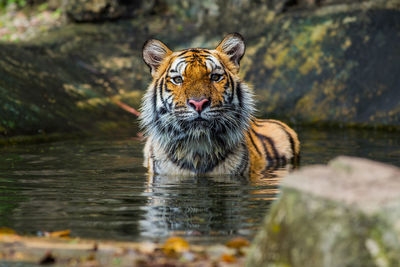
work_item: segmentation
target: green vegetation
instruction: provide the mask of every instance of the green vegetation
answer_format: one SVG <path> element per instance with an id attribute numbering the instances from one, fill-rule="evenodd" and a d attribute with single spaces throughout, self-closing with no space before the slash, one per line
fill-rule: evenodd
<path id="1" fill-rule="evenodd" d="M 17 11 L 22 10 L 35 13 L 38 13 L 50 10 L 57 10 L 61 11 L 61 8 L 56 5 L 50 6 L 48 2 L 49 1 L 41 0 L 0 0 L 0 14 L 3 13 L 7 13 L 10 9 L 13 11 Z"/>
<path id="2" fill-rule="evenodd" d="M 1 0 L 0 3 L 0 9 L 5 8 L 10 5 L 13 4 L 14 4 L 21 8 L 27 6 L 27 1 L 25 0 Z"/>

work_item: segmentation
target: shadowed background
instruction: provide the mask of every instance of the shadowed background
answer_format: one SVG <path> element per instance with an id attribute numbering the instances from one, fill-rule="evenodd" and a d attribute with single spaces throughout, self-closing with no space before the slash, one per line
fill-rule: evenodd
<path id="1" fill-rule="evenodd" d="M 148 38 L 159 38 L 172 49 L 195 47 L 214 48 L 226 33 L 239 32 L 246 38 L 247 50 L 241 64 L 241 77 L 254 86 L 257 97 L 259 114 L 266 117 L 283 119 L 291 124 L 300 124 L 387 127 L 396 128 L 400 127 L 400 1 L 292 0 L 281 1 L 273 0 L 248 1 L 244 0 L 191 1 L 177 0 L 132 1 L 114 0 L 56 0 L 6 1 L 1 1 L 0 36 L 0 134 L 3 138 L 19 135 L 77 134 L 90 134 L 120 131 L 137 132 L 136 117 L 122 109 L 114 103 L 120 101 L 136 108 L 140 107 L 140 99 L 151 78 L 147 67 L 141 59 L 141 47 Z M 19 14 L 32 14 L 36 12 L 50 14 L 48 19 L 54 22 L 51 27 L 37 27 L 37 32 L 13 37 L 13 31 L 25 31 L 6 23 L 17 20 Z"/>

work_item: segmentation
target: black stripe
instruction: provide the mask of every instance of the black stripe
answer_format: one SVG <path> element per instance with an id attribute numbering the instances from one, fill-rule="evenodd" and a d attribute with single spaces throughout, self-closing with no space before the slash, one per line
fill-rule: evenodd
<path id="1" fill-rule="evenodd" d="M 230 79 L 226 79 L 226 84 L 224 86 L 225 91 L 227 91 L 230 86 L 231 86 Z M 228 98 L 227 102 L 230 103 L 232 102 L 233 98 L 234 97 L 228 96 Z M 225 94 L 223 95 L 225 96 Z M 224 98 L 225 101 L 225 97 Z"/>
<path id="2" fill-rule="evenodd" d="M 239 106 L 242 107 L 243 99 L 242 93 L 242 89 L 240 84 L 239 82 L 236 89 L 236 93 L 238 98 Z"/>
<path id="3" fill-rule="evenodd" d="M 215 61 L 215 57 L 206 55 L 203 55 L 202 57 L 211 62 L 217 67 L 215 68 L 218 69 L 223 69 L 219 66 L 216 66 L 217 65 L 217 62 Z"/>
<path id="4" fill-rule="evenodd" d="M 164 90 L 169 93 L 172 91 L 172 90 L 168 88 L 167 82 L 165 82 L 164 86 Z M 171 95 L 167 98 L 167 99 L 171 97 Z"/>
<path id="5" fill-rule="evenodd" d="M 202 58 L 211 60 L 211 57 L 207 55 L 197 54 L 192 54 L 194 55 L 185 56 L 181 56 L 178 58 L 183 59 L 181 58 L 185 59 L 193 57 L 194 58 Z"/>
<path id="6" fill-rule="evenodd" d="M 192 51 L 190 52 L 196 53 L 200 53 L 201 51 L 201 50 L 194 48 L 188 50 Z"/>
<path id="7" fill-rule="evenodd" d="M 172 100 L 171 102 L 163 103 L 166 104 L 168 105 L 168 110 L 171 111 L 172 109 Z M 166 81 L 164 85 L 164 89 L 166 92 L 170 92 L 171 90 L 168 89 Z M 170 96 L 172 96 L 171 94 Z"/>
<path id="8" fill-rule="evenodd" d="M 228 76 L 231 84 L 232 92 L 230 97 L 229 98 L 229 103 L 232 103 L 234 95 L 234 92 L 235 84 L 233 80 L 231 75 L 228 73 L 227 74 Z"/>
<path id="9" fill-rule="evenodd" d="M 178 69 L 181 64 L 186 63 L 186 62 L 187 61 L 183 60 L 181 61 L 176 65 L 176 69 Z M 185 68 L 185 70 L 186 70 L 186 69 Z"/>
<path id="10" fill-rule="evenodd" d="M 264 136 L 260 134 L 260 135 L 264 137 L 264 138 L 270 145 L 273 151 L 274 155 L 274 159 L 279 160 L 280 157 L 278 152 L 275 146 L 274 141 L 270 138 L 266 136 Z"/>
<path id="11" fill-rule="evenodd" d="M 224 87 L 226 91 L 230 86 L 230 80 L 228 79 L 226 79 L 226 83 Z"/>
<path id="12" fill-rule="evenodd" d="M 185 50 L 179 54 L 178 53 L 178 57 L 183 56 L 181 55 L 185 55 L 185 54 L 190 52 L 190 50 Z"/>
<path id="13" fill-rule="evenodd" d="M 163 96 L 164 79 L 165 78 L 162 78 L 162 79 L 159 86 L 159 90 L 160 98 L 164 108 L 168 110 L 166 103 Z"/>
<path id="14" fill-rule="evenodd" d="M 254 141 L 254 140 L 250 132 L 248 132 L 249 137 L 252 144 L 255 148 L 258 154 L 261 155 L 261 153 L 258 148 Z"/>
<path id="15" fill-rule="evenodd" d="M 268 142 L 272 149 L 274 156 L 273 160 L 279 161 L 280 157 L 278 152 L 275 146 L 274 141 L 270 138 L 266 136 L 256 132 L 253 129 L 253 131 L 260 140 L 266 140 L 264 141 Z M 264 145 L 266 144 L 264 143 L 263 143 Z"/>
<path id="16" fill-rule="evenodd" d="M 254 129 L 251 129 L 253 133 L 257 136 L 262 144 L 266 154 L 266 159 L 268 163 L 272 163 L 272 159 L 266 146 L 264 142 L 263 141 L 263 136 L 260 136 L 257 132 L 256 133 Z"/>
<path id="17" fill-rule="evenodd" d="M 263 127 L 261 126 L 263 125 L 259 124 L 258 123 L 259 120 L 255 119 L 256 120 L 253 120 L 254 125 L 258 127 Z"/>
<path id="18" fill-rule="evenodd" d="M 291 149 L 294 157 L 296 153 L 295 152 L 295 145 L 294 138 L 292 136 L 285 128 L 281 123 L 275 121 L 267 120 L 267 122 L 272 123 L 279 125 L 284 132 L 285 132 L 289 139 L 290 145 L 291 143 Z"/>

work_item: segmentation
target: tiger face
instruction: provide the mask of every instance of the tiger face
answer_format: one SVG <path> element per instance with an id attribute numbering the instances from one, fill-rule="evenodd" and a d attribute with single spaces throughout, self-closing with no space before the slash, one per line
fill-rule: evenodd
<path id="1" fill-rule="evenodd" d="M 176 52 L 171 51 L 167 46 L 160 41 L 152 39 L 146 42 L 143 49 L 143 59 L 150 68 L 153 80 L 144 98 L 142 108 L 141 123 L 146 134 L 161 147 L 172 161 L 178 163 L 181 167 L 203 172 L 213 167 L 235 148 L 239 142 L 244 141 L 244 132 L 248 129 L 254 108 L 252 91 L 238 78 L 239 64 L 245 51 L 245 47 L 242 36 L 238 34 L 230 34 L 214 49 L 188 49 Z M 199 158 L 197 165 L 195 158 Z"/>

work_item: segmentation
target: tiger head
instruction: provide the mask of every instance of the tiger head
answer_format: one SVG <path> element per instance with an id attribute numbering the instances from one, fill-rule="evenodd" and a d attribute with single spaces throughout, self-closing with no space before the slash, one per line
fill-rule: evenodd
<path id="1" fill-rule="evenodd" d="M 174 52 L 159 40 L 151 39 L 144 44 L 143 51 L 143 59 L 150 69 L 153 80 L 145 95 L 142 107 L 141 123 L 146 133 L 168 151 L 173 152 L 177 149 L 182 149 L 189 153 L 202 153 L 193 149 L 202 150 L 206 153 L 213 151 L 219 147 L 223 150 L 232 148 L 244 139 L 244 133 L 248 127 L 254 111 L 253 96 L 248 86 L 241 81 L 238 75 L 240 61 L 245 52 L 245 45 L 241 34 L 228 34 L 221 43 L 214 49 L 190 49 Z"/>

